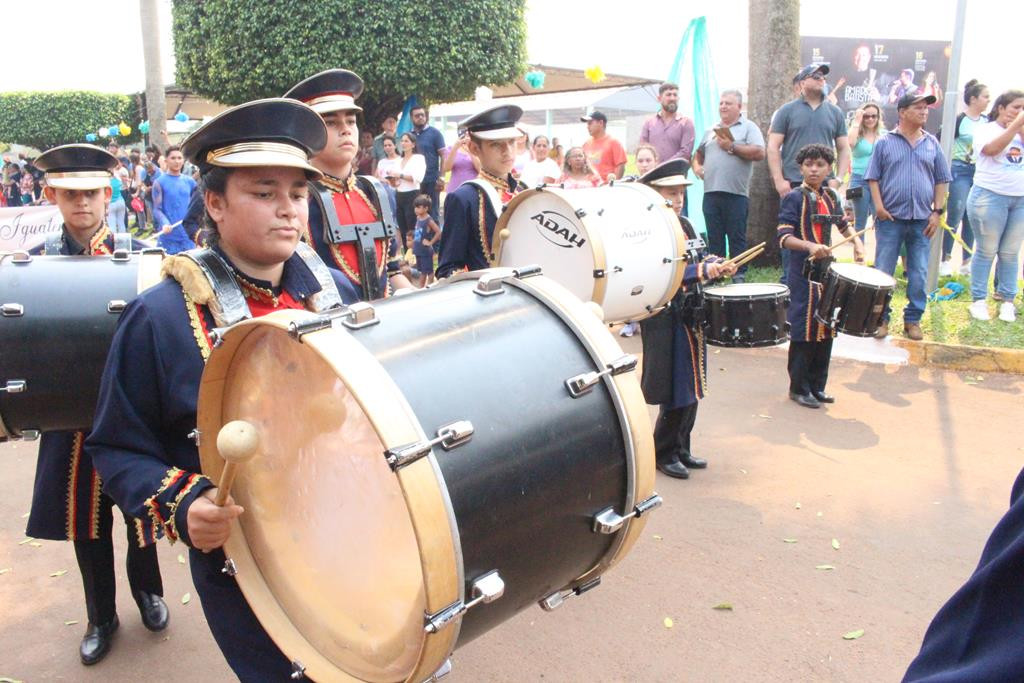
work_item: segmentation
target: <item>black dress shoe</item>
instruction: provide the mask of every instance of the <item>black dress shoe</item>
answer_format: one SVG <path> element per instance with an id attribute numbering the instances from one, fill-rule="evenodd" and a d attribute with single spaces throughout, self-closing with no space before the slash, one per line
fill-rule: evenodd
<path id="1" fill-rule="evenodd" d="M 680 458 L 681 464 L 690 469 L 703 469 L 707 467 L 707 461 L 704 459 L 694 457 L 688 454 Z"/>
<path id="2" fill-rule="evenodd" d="M 111 621 L 105 624 L 97 625 L 90 623 L 80 645 L 80 657 L 83 665 L 94 665 L 104 658 L 110 649 L 114 632 L 119 628 L 119 622 L 116 614 Z"/>
<path id="3" fill-rule="evenodd" d="M 169 619 L 169 613 L 166 605 L 161 596 L 140 591 L 136 592 L 136 601 L 140 611 L 142 622 L 147 629 L 155 632 L 164 630 L 167 627 Z"/>
<path id="4" fill-rule="evenodd" d="M 816 392 L 812 392 L 813 397 L 821 403 L 826 403 L 830 404 L 835 403 L 836 400 L 834 396 L 823 392 Z"/>
<path id="5" fill-rule="evenodd" d="M 816 398 L 810 394 L 799 394 L 790 392 L 789 398 L 803 407 L 817 409 L 821 407 L 821 403 Z"/>
<path id="6" fill-rule="evenodd" d="M 689 470 L 680 461 L 672 461 L 674 462 L 662 463 L 657 463 L 657 469 L 667 475 L 674 478 L 685 479 L 689 479 Z"/>

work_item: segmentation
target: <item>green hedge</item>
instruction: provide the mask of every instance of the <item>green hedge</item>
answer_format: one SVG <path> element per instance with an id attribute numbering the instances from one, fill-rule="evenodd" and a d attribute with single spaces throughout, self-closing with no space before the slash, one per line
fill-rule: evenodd
<path id="1" fill-rule="evenodd" d="M 134 100 L 128 96 L 85 91 L 58 91 L 54 92 L 14 92 L 0 93 L 0 140 L 10 144 L 22 144 L 44 150 L 54 146 L 75 142 L 85 142 L 87 133 L 96 133 L 101 126 L 117 125 L 123 121 L 133 129 L 131 135 L 116 137 L 119 142 L 135 142 L 141 139 L 138 129 L 139 117 L 138 108 Z"/>

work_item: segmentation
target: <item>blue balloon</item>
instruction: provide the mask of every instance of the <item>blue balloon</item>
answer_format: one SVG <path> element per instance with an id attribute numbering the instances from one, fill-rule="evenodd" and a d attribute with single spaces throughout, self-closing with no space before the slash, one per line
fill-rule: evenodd
<path id="1" fill-rule="evenodd" d="M 188 121 L 189 119 L 187 114 L 179 111 L 174 117 L 176 121 L 183 123 Z"/>
<path id="2" fill-rule="evenodd" d="M 92 143 L 90 142 L 95 142 L 97 139 L 97 135 L 94 133 L 88 133 L 85 137 L 86 141 Z"/>
<path id="3" fill-rule="evenodd" d="M 117 137 L 119 134 L 119 127 L 115 125 L 108 128 L 108 135 L 111 137 Z"/>

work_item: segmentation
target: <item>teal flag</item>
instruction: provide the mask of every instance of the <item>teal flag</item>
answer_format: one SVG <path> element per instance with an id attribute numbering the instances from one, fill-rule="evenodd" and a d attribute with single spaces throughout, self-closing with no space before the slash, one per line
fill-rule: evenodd
<path id="1" fill-rule="evenodd" d="M 667 80 L 679 84 L 679 109 L 686 114 L 692 114 L 696 138 L 694 152 L 704 132 L 711 128 L 719 119 L 718 109 L 719 93 L 715 77 L 707 33 L 706 17 L 697 17 L 690 22 L 683 36 Z M 702 210 L 703 182 L 691 173 L 689 178 L 695 183 L 688 188 L 687 203 L 689 219 L 697 230 L 707 233 Z"/>
<path id="2" fill-rule="evenodd" d="M 406 100 L 396 128 L 396 137 L 400 136 L 406 132 L 413 130 L 413 125 L 411 117 L 411 110 L 418 104 L 417 95 L 411 95 Z M 399 145 L 399 150 L 401 149 Z"/>

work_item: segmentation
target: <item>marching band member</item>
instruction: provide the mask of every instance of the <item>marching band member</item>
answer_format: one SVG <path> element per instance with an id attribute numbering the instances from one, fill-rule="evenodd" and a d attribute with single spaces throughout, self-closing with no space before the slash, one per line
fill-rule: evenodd
<path id="1" fill-rule="evenodd" d="M 290 98 L 254 101 L 228 110 L 201 126 L 183 144 L 184 152 L 203 172 L 209 247 L 166 259 L 163 270 L 169 277 L 138 296 L 125 310 L 112 343 L 102 381 L 96 419 L 85 446 L 104 482 L 104 489 L 124 510 L 151 522 L 150 544 L 160 534 L 189 546 L 192 577 L 212 633 L 235 674 L 243 681 L 284 680 L 292 672 L 290 663 L 264 631 L 243 596 L 234 577 L 222 572 L 226 558 L 221 547 L 230 533 L 230 522 L 245 511 L 230 500 L 223 508 L 214 505 L 215 487 L 201 472 L 197 445 L 189 438 L 195 427 L 200 378 L 211 349 L 211 330 L 234 321 L 283 309 L 323 310 L 359 299 L 348 277 L 327 268 L 310 247 L 300 243 L 308 212 L 308 181 L 321 178 L 321 172 L 309 163 L 309 156 L 322 150 L 328 138 L 323 119 L 307 106 Z M 207 271 L 220 272 L 220 277 L 206 276 Z"/>
<path id="2" fill-rule="evenodd" d="M 385 187 L 376 177 L 356 175 L 353 161 L 358 152 L 359 137 L 357 114 L 363 110 L 354 102 L 363 92 L 363 81 L 357 74 L 344 69 L 330 69 L 317 74 L 297 84 L 284 95 L 307 104 L 324 119 L 328 132 L 327 144 L 310 161 L 321 172 L 323 177 L 311 182 L 309 197 L 309 223 L 303 239 L 314 247 L 325 263 L 342 271 L 361 292 L 364 301 L 386 297 L 389 284 L 394 288 L 408 288 L 412 285 L 399 271 L 399 248 L 395 237 L 397 225 Z"/>
<path id="3" fill-rule="evenodd" d="M 835 331 L 819 322 L 814 315 L 821 300 L 823 284 L 808 279 L 805 269 L 811 261 L 827 268 L 831 255 L 829 247 L 832 222 L 837 222 L 844 233 L 851 229 L 842 214 L 841 204 L 836 194 L 825 183 L 834 162 L 834 153 L 829 146 L 811 143 L 800 149 L 795 157 L 804 179 L 802 185 L 789 193 L 782 199 L 777 230 L 780 248 L 792 250 L 794 254 L 788 261 L 787 283 L 790 289 L 790 300 L 787 312 L 791 338 L 788 361 L 790 399 L 804 407 L 817 409 L 824 403 L 833 403 L 836 399 L 825 392 L 833 340 Z M 858 236 L 854 241 L 855 253 L 863 255 L 863 244 Z M 822 222 L 813 219 L 820 216 L 835 217 Z"/>
<path id="4" fill-rule="evenodd" d="M 516 155 L 516 141 L 524 134 L 515 126 L 523 113 L 520 107 L 513 105 L 498 105 L 487 109 L 467 119 L 461 124 L 469 137 L 468 152 L 480 161 L 479 177 L 466 182 L 445 198 L 437 277 L 444 278 L 459 270 L 475 270 L 488 268 L 493 258 L 491 251 L 493 232 L 502 207 L 510 201 L 518 189 L 518 181 L 511 175 Z"/>
<path id="5" fill-rule="evenodd" d="M 654 432 L 657 468 L 668 476 L 684 479 L 689 477 L 689 468 L 706 468 L 706 460 L 694 457 L 691 451 L 690 437 L 695 421 L 699 400 L 704 396 L 707 384 L 706 367 L 706 344 L 700 317 L 700 290 L 702 283 L 731 275 L 737 270 L 734 265 L 714 256 L 701 259 L 697 250 L 690 248 L 681 286 L 666 310 L 641 322 L 645 363 L 642 375 L 642 387 L 648 403 L 661 405 Z M 682 208 L 687 186 L 691 184 L 686 177 L 688 163 L 681 159 L 674 159 L 661 164 L 638 179 L 657 191 L 670 202 L 677 216 Z M 695 240 L 697 236 L 689 220 L 679 217 L 687 240 Z"/>
<path id="6" fill-rule="evenodd" d="M 87 454 L 83 453 L 84 431 L 43 432 L 40 441 L 34 489 L 26 535 L 36 538 L 72 541 L 83 584 L 89 626 L 80 644 L 80 660 L 87 665 L 96 664 L 109 652 L 114 632 L 119 628 L 115 599 L 116 589 L 113 541 L 113 500 L 101 491 L 101 480 Z M 111 256 L 116 248 L 138 250 L 147 245 L 130 239 L 128 233 L 114 234 L 105 224 L 105 205 L 111 196 L 110 180 L 120 161 L 110 153 L 92 145 L 72 144 L 50 149 L 35 160 L 36 167 L 46 172 L 45 198 L 60 209 L 63 220 L 62 230 L 47 237 L 46 243 L 31 251 L 35 254 Z M 124 515 L 128 535 L 127 571 L 131 593 L 138 606 L 144 625 L 153 632 L 165 629 L 169 620 L 155 547 L 145 545 L 146 522 Z"/>

